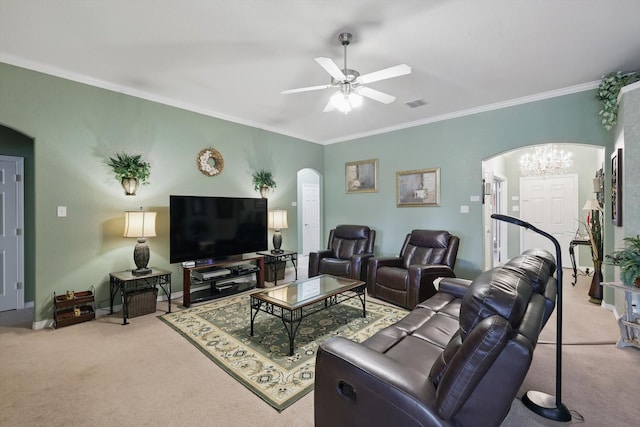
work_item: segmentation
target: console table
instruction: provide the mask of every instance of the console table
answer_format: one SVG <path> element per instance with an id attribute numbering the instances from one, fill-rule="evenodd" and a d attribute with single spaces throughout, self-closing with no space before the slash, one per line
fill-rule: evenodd
<path id="1" fill-rule="evenodd" d="M 591 243 L 589 239 L 575 239 L 570 242 L 569 247 L 569 251 L 573 272 L 573 280 L 572 284 L 574 287 L 577 282 L 577 268 L 575 258 L 574 247 L 579 245 L 583 245 L 591 247 Z"/>
<path id="2" fill-rule="evenodd" d="M 171 272 L 169 271 L 151 267 L 151 273 L 138 276 L 132 274 L 131 270 L 127 270 L 119 272 L 110 273 L 110 313 L 113 314 L 113 308 L 115 296 L 119 290 L 121 294 L 123 307 L 123 325 L 128 325 L 129 311 L 127 294 L 137 291 L 159 286 L 165 293 L 167 297 L 168 309 L 167 313 L 171 313 Z"/>
<path id="3" fill-rule="evenodd" d="M 633 294 L 640 294 L 640 288 L 627 286 L 619 282 L 602 282 L 601 286 L 611 288 L 615 290 L 620 290 L 624 291 L 626 308 L 624 314 L 617 319 L 621 332 L 621 336 L 616 345 L 616 347 L 621 348 L 629 346 L 640 348 L 640 323 L 637 322 L 640 320 L 640 314 L 633 310 L 633 304 L 632 300 Z"/>
<path id="4" fill-rule="evenodd" d="M 278 271 L 281 265 L 286 269 L 286 261 L 291 261 L 294 267 L 295 271 L 295 280 L 299 279 L 298 278 L 297 271 L 297 252 L 283 250 L 282 252 L 278 253 L 273 253 L 268 251 L 260 252 L 256 253 L 263 256 L 265 261 L 265 265 L 267 265 L 274 269 L 274 286 L 277 285 Z"/>

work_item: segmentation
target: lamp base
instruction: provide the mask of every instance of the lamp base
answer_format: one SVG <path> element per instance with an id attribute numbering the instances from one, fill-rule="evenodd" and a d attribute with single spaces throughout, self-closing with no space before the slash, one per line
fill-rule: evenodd
<path id="1" fill-rule="evenodd" d="M 571 421 L 572 417 L 568 408 L 562 403 L 556 404 L 556 398 L 548 394 L 536 391 L 528 391 L 523 396 L 521 400 L 525 407 L 526 407 L 535 413 L 545 418 L 557 421 L 566 422 Z"/>
<path id="2" fill-rule="evenodd" d="M 132 275 L 136 276 L 140 276 L 144 275 L 151 274 L 152 270 L 149 268 L 138 268 L 140 269 L 135 269 L 131 270 Z"/>

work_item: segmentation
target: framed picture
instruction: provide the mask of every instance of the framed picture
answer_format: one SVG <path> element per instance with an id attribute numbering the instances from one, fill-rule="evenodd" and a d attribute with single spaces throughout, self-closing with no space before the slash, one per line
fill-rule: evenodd
<path id="1" fill-rule="evenodd" d="M 611 216 L 613 224 L 617 226 L 622 226 L 622 149 L 618 148 L 611 156 Z"/>
<path id="2" fill-rule="evenodd" d="M 396 172 L 397 190 L 397 207 L 403 207 L 428 206 L 440 206 L 440 168 L 433 168 L 429 169 Z"/>
<path id="3" fill-rule="evenodd" d="M 345 163 L 345 171 L 346 193 L 354 193 L 377 192 L 378 188 L 377 179 L 378 173 L 378 159 L 372 159 L 366 160 Z"/>

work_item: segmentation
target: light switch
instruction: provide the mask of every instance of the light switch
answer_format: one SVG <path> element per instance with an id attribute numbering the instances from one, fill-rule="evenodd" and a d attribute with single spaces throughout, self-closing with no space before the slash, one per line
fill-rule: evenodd
<path id="1" fill-rule="evenodd" d="M 67 207 L 65 206 L 58 206 L 57 209 L 57 217 L 66 217 L 67 215 Z"/>
<path id="2" fill-rule="evenodd" d="M 474 196 L 470 196 L 470 201 L 473 202 L 479 202 L 480 200 L 480 196 L 476 195 Z"/>
<path id="3" fill-rule="evenodd" d="M 469 206 L 467 205 L 461 205 L 460 208 L 460 213 L 469 213 Z"/>

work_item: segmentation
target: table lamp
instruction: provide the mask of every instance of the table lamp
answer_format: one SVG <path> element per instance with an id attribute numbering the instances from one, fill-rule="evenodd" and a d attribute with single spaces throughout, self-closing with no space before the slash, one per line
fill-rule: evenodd
<path id="1" fill-rule="evenodd" d="M 281 229 L 285 229 L 288 228 L 287 219 L 287 212 L 284 210 L 272 210 L 268 212 L 268 228 L 274 229 L 273 240 L 273 246 L 274 248 L 271 252 L 275 254 L 282 253 L 281 247 L 282 241 Z"/>
<path id="2" fill-rule="evenodd" d="M 146 237 L 155 237 L 156 233 L 155 228 L 156 212 L 146 212 L 141 209 L 140 211 L 125 211 L 125 222 L 124 237 L 134 237 L 139 240 L 135 247 L 133 257 L 137 268 L 131 271 L 133 275 L 138 276 L 152 273 L 151 269 L 147 267 L 150 256 L 149 248 L 146 242 Z"/>

